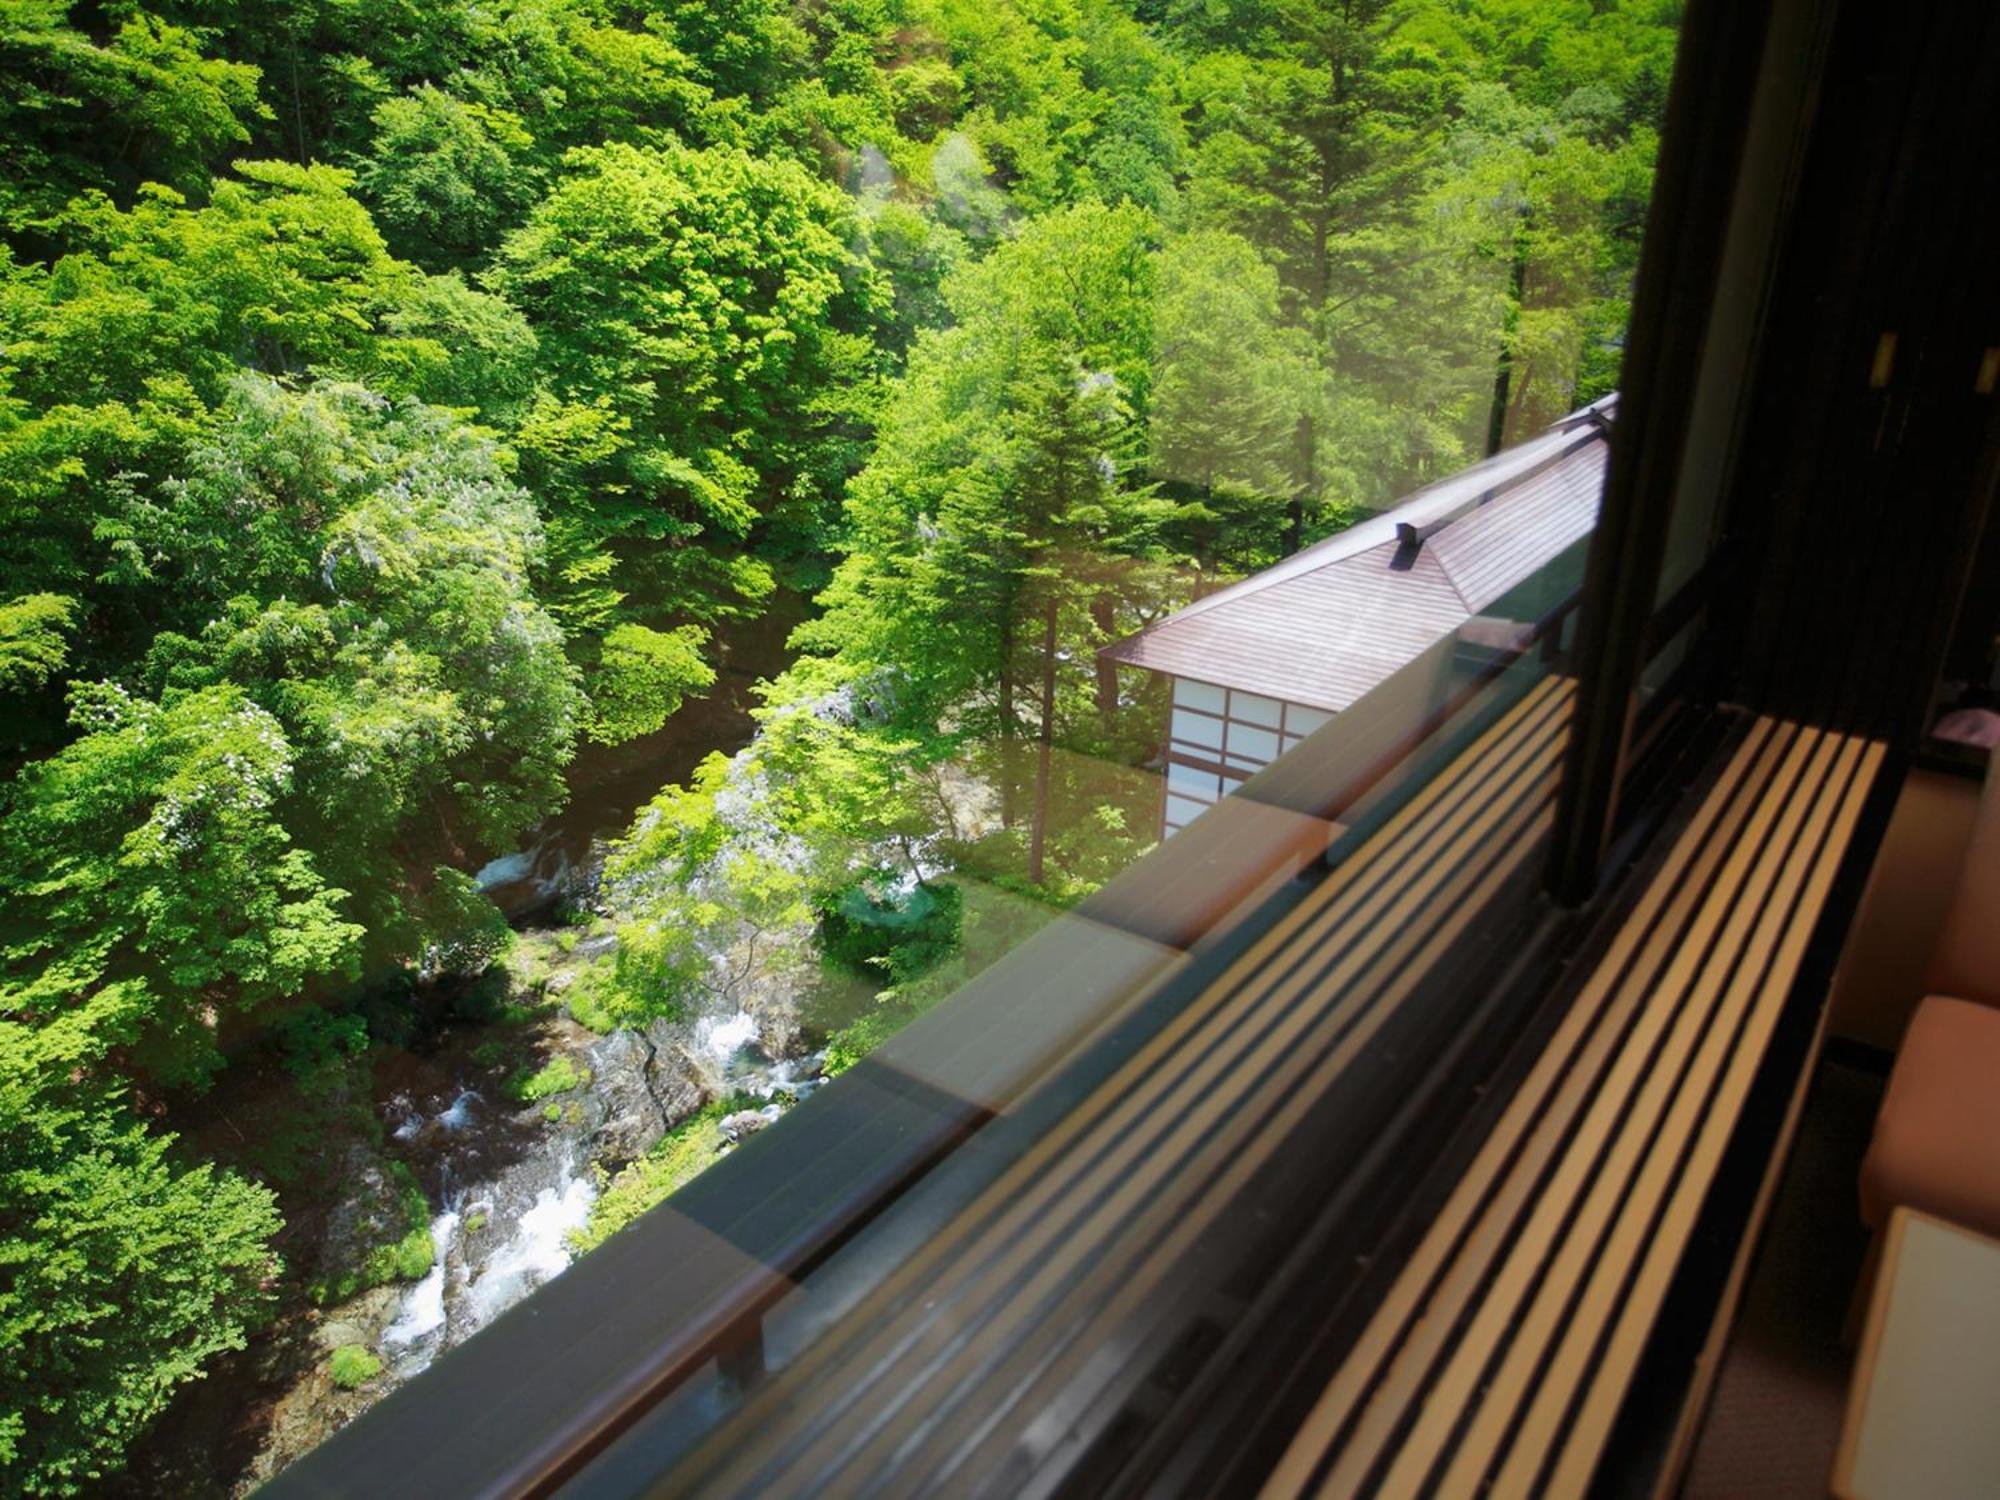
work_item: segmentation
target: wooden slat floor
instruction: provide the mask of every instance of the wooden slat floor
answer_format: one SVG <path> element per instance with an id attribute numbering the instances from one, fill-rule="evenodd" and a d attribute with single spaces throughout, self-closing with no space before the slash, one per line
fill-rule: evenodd
<path id="1" fill-rule="evenodd" d="M 1024 1471 L 1061 1444 L 1063 1425 L 1037 1418 L 1088 1393 L 1148 1300 L 1171 1296 L 1174 1271 L 1306 1111 L 1356 1058 L 1496 889 L 1525 870 L 1545 846 L 1573 689 L 1553 677 L 1537 685 L 1152 1038 L 1107 1082 L 830 1332 L 750 1394 L 740 1411 L 664 1477 L 659 1494 L 821 1494 L 1018 1493 Z"/>
<path id="2" fill-rule="evenodd" d="M 1648 883 L 1475 1159 L 1268 1480 L 1265 1496 L 1562 1497 L 1586 1492 L 1884 754 L 1878 743 L 1763 719 L 1754 721 Z"/>

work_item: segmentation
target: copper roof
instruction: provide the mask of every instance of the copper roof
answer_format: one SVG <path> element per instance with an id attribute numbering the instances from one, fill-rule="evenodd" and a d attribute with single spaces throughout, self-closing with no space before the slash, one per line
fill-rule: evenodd
<path id="1" fill-rule="evenodd" d="M 1403 502 L 1205 598 L 1104 650 L 1107 657 L 1125 664 L 1334 711 L 1342 710 L 1437 641 L 1461 627 L 1593 529 L 1603 477 L 1614 394 L 1565 418 L 1537 437 L 1418 491 Z"/>

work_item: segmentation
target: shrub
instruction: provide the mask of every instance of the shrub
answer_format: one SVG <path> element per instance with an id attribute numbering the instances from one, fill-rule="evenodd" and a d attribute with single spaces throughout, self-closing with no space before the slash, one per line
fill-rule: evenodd
<path id="1" fill-rule="evenodd" d="M 301 1080 L 337 1068 L 364 1052 L 369 1042 L 368 1022 L 359 1014 L 338 1013 L 316 1005 L 305 1006 L 282 1019 L 271 1029 L 287 1072 Z"/>
<path id="2" fill-rule="evenodd" d="M 269 1190 L 207 1165 L 189 1167 L 170 1150 L 171 1137 L 153 1133 L 111 1092 L 71 1085 L 49 1068 L 36 1078 L 23 1030 L 0 1022 L 0 1494 L 66 1494 L 97 1487 L 121 1465 L 125 1449 L 215 1353 L 244 1348 L 247 1331 L 263 1316 L 276 1263 L 266 1243 L 280 1225 Z"/>
<path id="3" fill-rule="evenodd" d="M 458 990 L 452 997 L 451 1008 L 456 1017 L 472 1022 L 486 1024 L 500 1020 L 508 1007 L 517 975 L 509 966 L 516 962 L 513 954 L 521 950 L 515 949 L 507 961 L 490 966 L 475 979 Z M 523 965 L 532 960 L 520 960 Z"/>
<path id="4" fill-rule="evenodd" d="M 856 972 L 885 976 L 893 983 L 904 983 L 927 972 L 958 950 L 960 939 L 962 897 L 957 885 L 918 885 L 903 895 L 886 889 L 884 877 L 878 874 L 849 886 L 822 907 L 820 918 L 821 949 L 828 961 Z"/>
<path id="5" fill-rule="evenodd" d="M 338 1387 L 349 1390 L 357 1388 L 381 1374 L 384 1367 L 382 1361 L 363 1345 L 344 1345 L 333 1352 L 329 1364 L 330 1376 Z"/>
<path id="6" fill-rule="evenodd" d="M 507 1086 L 508 1095 L 518 1104 L 529 1104 L 578 1087 L 590 1081 L 588 1071 L 579 1069 L 569 1055 L 559 1055 L 535 1070 L 523 1070 L 510 1079 Z"/>
<path id="7" fill-rule="evenodd" d="M 876 1005 L 833 1033 L 828 1039 L 824 1069 L 829 1076 L 837 1075 L 853 1065 L 915 1018 L 919 1011 L 916 1006 L 893 992 L 886 992 L 878 996 Z"/>
<path id="8" fill-rule="evenodd" d="M 617 982 L 615 962 L 601 961 L 581 968 L 563 996 L 569 1015 L 579 1024 L 599 1035 L 609 1034 L 636 1014 Z M 650 1015 L 673 1014 L 655 1007 Z"/>

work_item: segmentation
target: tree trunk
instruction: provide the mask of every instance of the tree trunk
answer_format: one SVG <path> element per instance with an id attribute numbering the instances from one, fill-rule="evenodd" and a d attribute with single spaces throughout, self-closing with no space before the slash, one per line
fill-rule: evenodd
<path id="1" fill-rule="evenodd" d="M 1288 504 L 1287 521 L 1283 542 L 1283 551 L 1287 556 L 1302 548 L 1305 522 L 1305 497 L 1311 488 L 1316 458 L 1314 425 L 1310 415 L 1303 414 L 1299 417 L 1294 437 L 1297 466 L 1295 472 L 1298 486 Z"/>
<path id="2" fill-rule="evenodd" d="M 1052 773 L 1052 754 L 1057 666 L 1058 601 L 1052 593 L 1045 607 L 1042 649 L 1042 696 L 1038 742 L 1035 798 L 1029 857 L 1029 879 L 1039 886 L 1044 878 L 1048 818 Z"/>
<path id="3" fill-rule="evenodd" d="M 1117 665 L 1100 649 L 1095 654 L 1096 686 L 1096 705 L 1104 732 L 1108 735 L 1114 730 L 1118 704 L 1118 686 Z M 1115 602 L 1109 594 L 1100 594 L 1094 598 L 1091 607 L 1092 618 L 1100 638 L 1099 646 L 1109 646 L 1116 623 Z"/>
<path id="4" fill-rule="evenodd" d="M 999 713 L 1001 814 L 1003 828 L 1012 829 L 1017 821 L 1016 774 L 1014 747 L 1016 732 L 1016 719 L 1012 607 L 1002 615 L 998 690 Z"/>
<path id="5" fill-rule="evenodd" d="M 1524 224 L 1517 227 L 1516 246 L 1510 273 L 1510 304 L 1503 332 L 1490 407 L 1486 454 L 1492 456 L 1500 451 L 1504 443 L 1509 411 L 1514 362 L 1512 344 L 1523 294 L 1527 267 Z"/>

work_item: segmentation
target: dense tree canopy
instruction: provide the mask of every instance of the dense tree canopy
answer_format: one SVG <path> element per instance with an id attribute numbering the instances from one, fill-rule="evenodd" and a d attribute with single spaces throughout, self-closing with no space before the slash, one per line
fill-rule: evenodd
<path id="1" fill-rule="evenodd" d="M 172 1139 L 153 1133 L 108 1092 L 64 1085 L 19 1026 L 0 1021 L 0 1481 L 11 1493 L 76 1494 L 119 1468 L 126 1444 L 216 1353 L 243 1347 L 247 1329 L 261 1314 L 276 1266 L 267 1242 L 279 1224 L 270 1193 L 234 1175 L 174 1160 Z"/>

